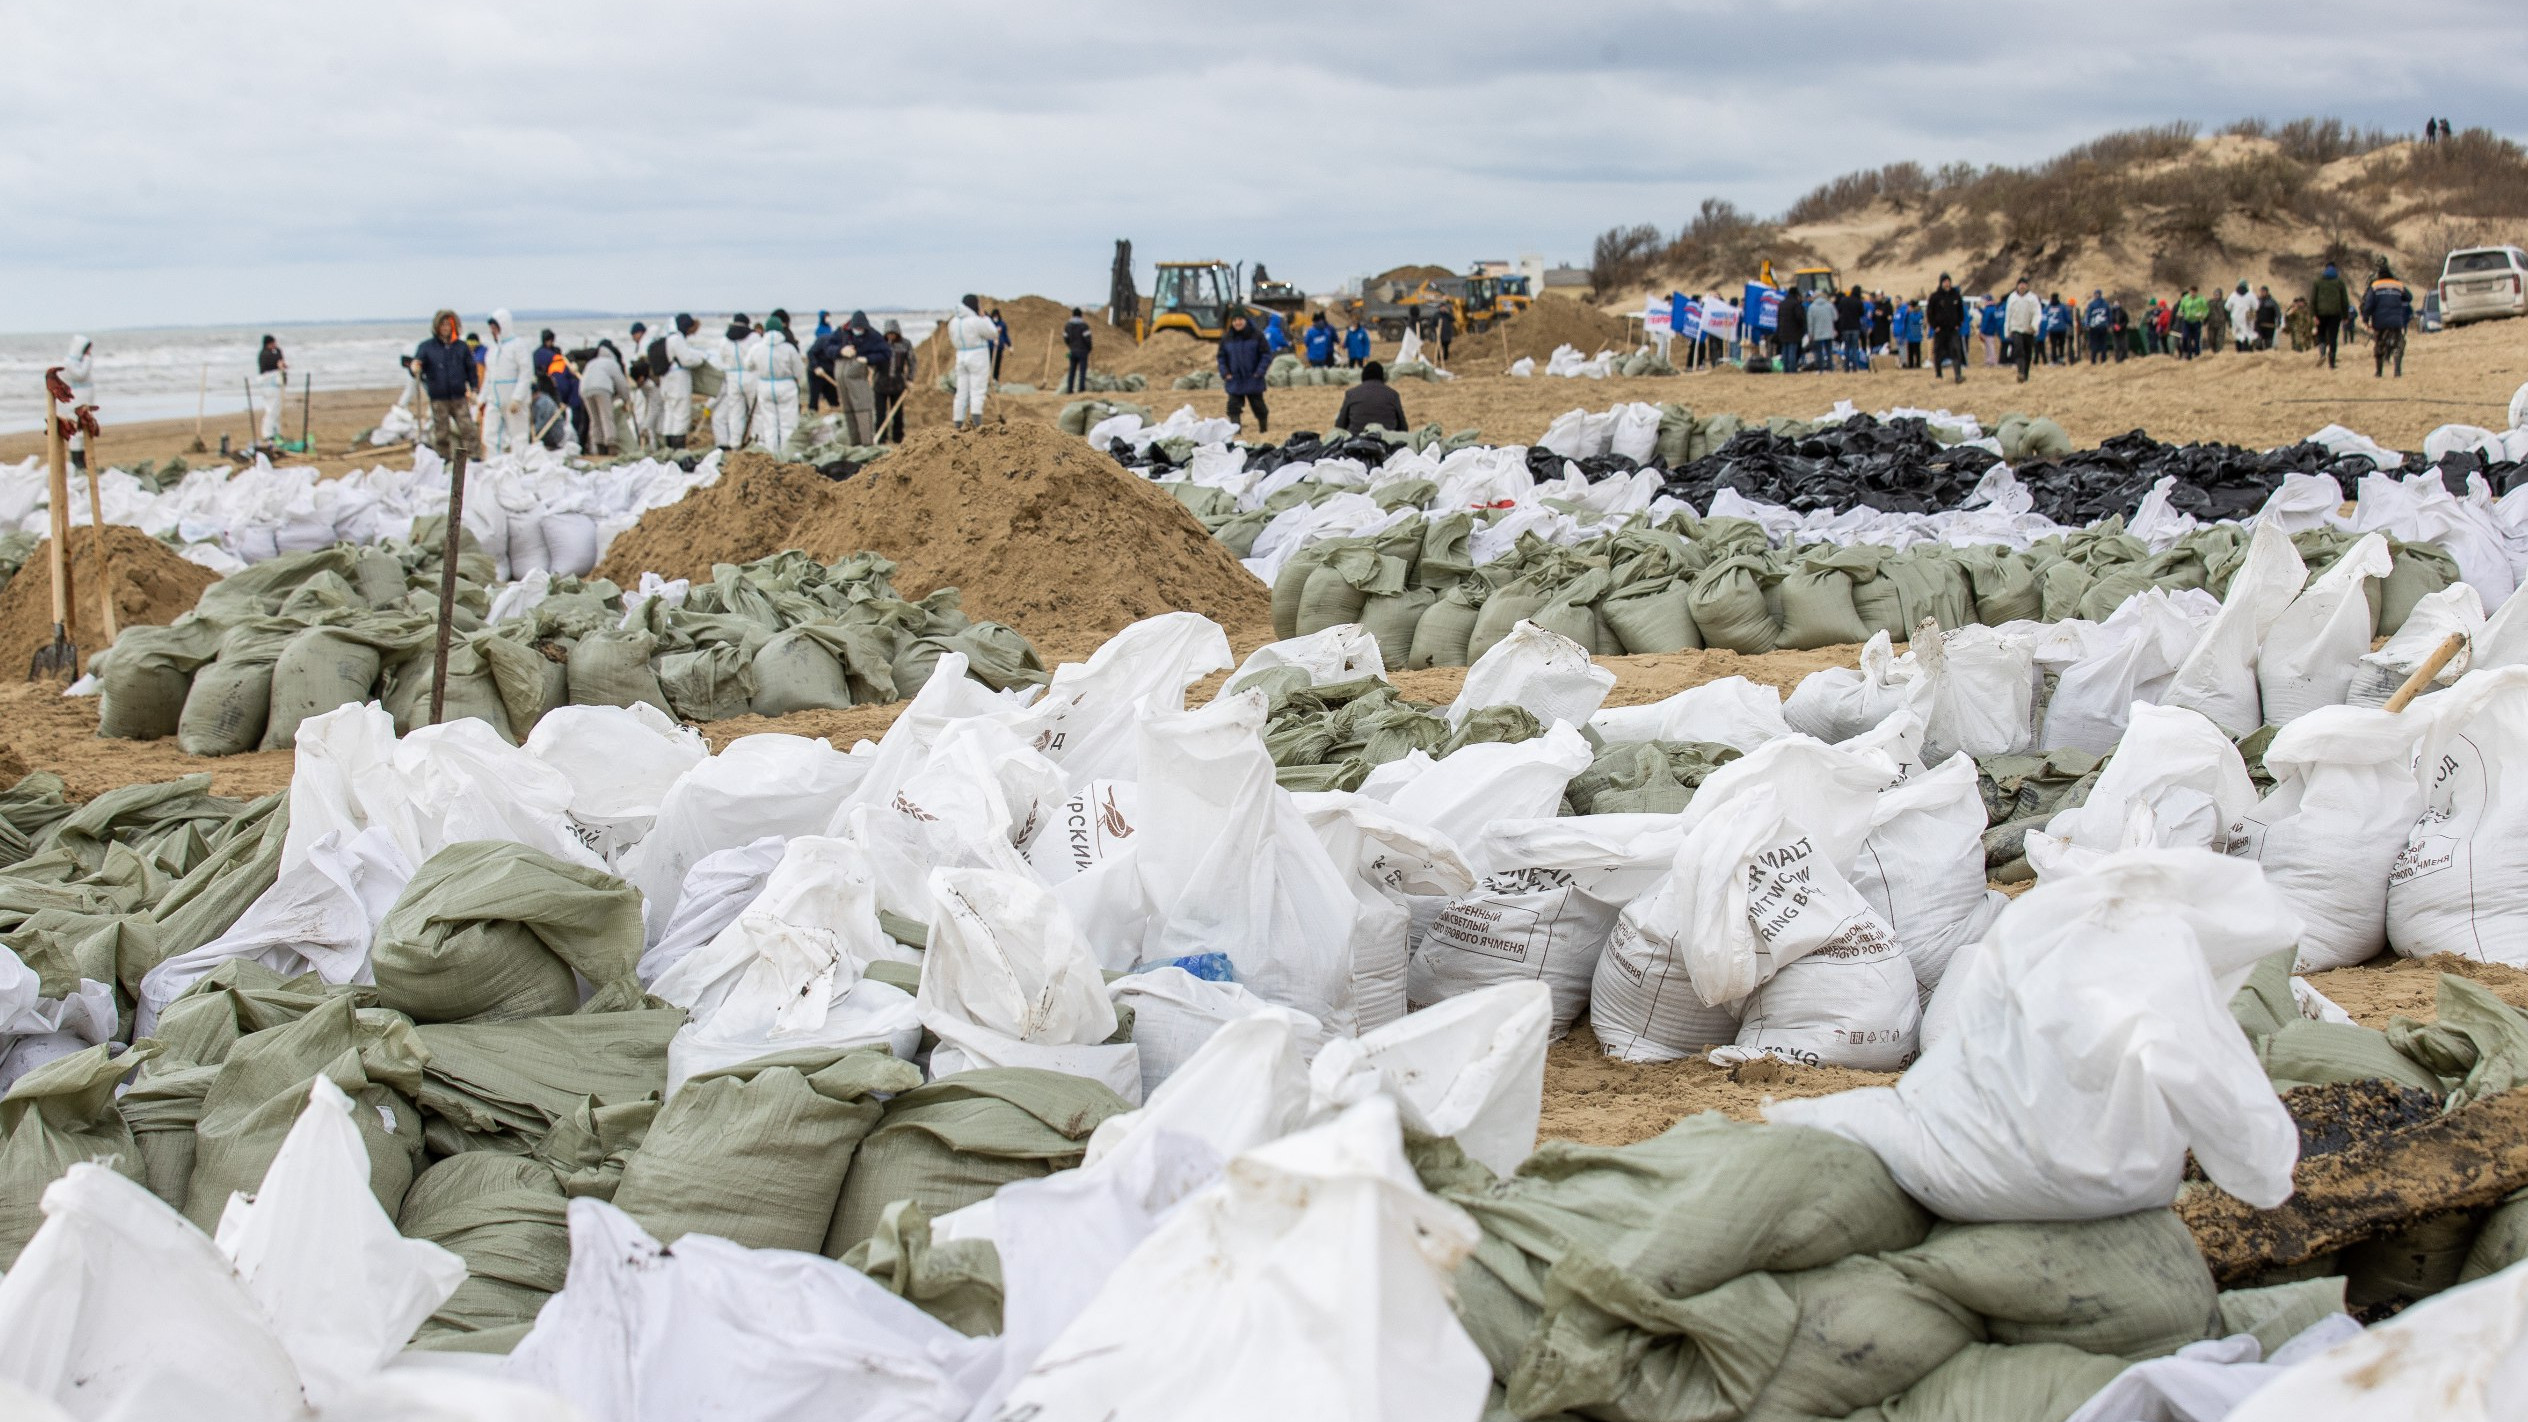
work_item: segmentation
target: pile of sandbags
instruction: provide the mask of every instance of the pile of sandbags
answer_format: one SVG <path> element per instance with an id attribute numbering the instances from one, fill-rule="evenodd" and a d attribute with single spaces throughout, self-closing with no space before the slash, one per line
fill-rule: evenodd
<path id="1" fill-rule="evenodd" d="M 1045 672 L 1032 647 L 1014 629 L 965 617 L 951 588 L 907 602 L 888 583 L 894 564 L 868 553 L 823 565 L 795 551 L 718 569 L 715 581 L 695 587 L 676 579 L 626 594 L 610 582 L 538 574 L 491 594 L 492 568 L 468 538 L 462 555 L 442 716 L 483 720 L 509 743 L 522 742 L 549 711 L 565 705 L 646 706 L 688 721 L 902 700 L 920 689 L 943 655 L 960 654 L 973 675 L 996 688 L 1041 684 Z M 194 610 L 167 627 L 131 627 L 90 668 L 101 693 L 100 734 L 129 740 L 174 736 L 189 754 L 212 755 L 290 748 L 301 722 L 340 706 L 381 700 L 405 732 L 430 720 L 440 566 L 439 541 L 354 548 L 344 545 L 264 562 L 210 586 Z"/>

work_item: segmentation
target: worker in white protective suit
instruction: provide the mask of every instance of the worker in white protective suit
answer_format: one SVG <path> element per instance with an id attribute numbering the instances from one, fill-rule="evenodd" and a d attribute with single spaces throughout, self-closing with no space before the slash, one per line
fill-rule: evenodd
<path id="1" fill-rule="evenodd" d="M 808 377 L 804 356 L 787 331 L 787 312 L 775 311 L 760 338 L 747 349 L 746 362 L 748 381 L 753 390 L 752 442 L 777 451 L 799 426 L 802 382 Z"/>
<path id="2" fill-rule="evenodd" d="M 288 371 L 285 356 L 276 338 L 268 333 L 262 337 L 257 359 L 258 367 L 255 396 L 262 412 L 257 442 L 265 446 L 277 445 L 280 436 L 282 399 L 287 387 Z"/>
<path id="3" fill-rule="evenodd" d="M 535 384 L 529 349 L 522 338 L 509 334 L 513 322 L 506 308 L 493 311 L 487 323 L 482 393 L 484 416 L 483 447 L 487 456 L 517 455 L 532 442 L 531 411 Z"/>
<path id="4" fill-rule="evenodd" d="M 83 335 L 74 335 L 71 339 L 66 358 L 61 370 L 62 378 L 72 391 L 72 407 L 95 404 L 92 342 Z M 86 469 L 86 437 L 73 423 L 69 443 L 69 459 L 75 468 Z"/>
<path id="5" fill-rule="evenodd" d="M 2250 291 L 2248 283 L 2242 279 L 2223 302 L 2231 327 L 2232 343 L 2236 349 L 2243 352 L 2257 349 L 2257 335 L 2254 324 L 2258 303 Z"/>
<path id="6" fill-rule="evenodd" d="M 978 428 L 991 378 L 991 355 L 1000 335 L 997 325 L 980 312 L 978 296 L 970 294 L 962 297 L 961 308 L 949 321 L 947 333 L 954 353 L 954 398 L 952 408 L 952 421 L 957 428 Z"/>
<path id="7" fill-rule="evenodd" d="M 692 372 L 707 361 L 706 347 L 694 339 L 699 323 L 690 314 L 680 313 L 675 317 L 673 330 L 664 338 L 665 369 L 658 374 L 656 390 L 658 417 L 654 432 L 659 443 L 670 449 L 683 449 L 692 423 L 694 389 Z"/>
<path id="8" fill-rule="evenodd" d="M 744 445 L 751 420 L 753 393 L 747 385 L 746 356 L 759 339 L 748 317 L 741 313 L 733 317 L 722 340 L 710 355 L 710 364 L 722 374 L 722 391 L 713 401 L 711 418 L 715 445 L 724 450 L 734 450 Z"/>

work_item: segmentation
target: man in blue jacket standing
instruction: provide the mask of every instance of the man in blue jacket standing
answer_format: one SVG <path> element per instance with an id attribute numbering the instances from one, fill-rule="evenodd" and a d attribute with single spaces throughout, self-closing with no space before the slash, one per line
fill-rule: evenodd
<path id="1" fill-rule="evenodd" d="M 1264 398 L 1266 375 L 1273 357 L 1261 332 L 1254 328 L 1244 310 L 1235 310 L 1218 345 L 1216 363 L 1227 398 L 1227 419 L 1238 423 L 1242 407 L 1253 410 L 1259 434 L 1268 429 L 1268 413 Z"/>
<path id="2" fill-rule="evenodd" d="M 481 378 L 471 351 L 460 336 L 460 321 L 452 310 L 442 310 L 434 317 L 431 336 L 417 347 L 408 365 L 422 382 L 429 405 L 429 443 L 442 459 L 452 464 L 461 456 L 479 455 L 480 444 L 470 405 Z"/>
<path id="3" fill-rule="evenodd" d="M 1303 335 L 1303 346 L 1306 363 L 1311 367 L 1326 368 L 1334 364 L 1336 345 L 1336 334 L 1323 312 L 1312 313 L 1311 320 Z"/>
<path id="4" fill-rule="evenodd" d="M 2084 308 L 2082 320 L 2086 340 L 2087 362 L 2092 365 L 2104 363 L 2108 358 L 2112 311 L 2101 289 L 2093 289 L 2093 295 Z"/>
<path id="5" fill-rule="evenodd" d="M 1370 355 L 1372 347 L 1370 333 L 1359 318 L 1355 315 L 1344 335 L 1344 346 L 1348 366 L 1355 369 L 1362 368 Z"/>

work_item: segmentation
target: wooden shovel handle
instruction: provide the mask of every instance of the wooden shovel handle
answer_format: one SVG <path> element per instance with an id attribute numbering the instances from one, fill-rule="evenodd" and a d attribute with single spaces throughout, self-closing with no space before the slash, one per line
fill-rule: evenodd
<path id="1" fill-rule="evenodd" d="M 2467 639 L 2463 633 L 2450 633 L 2406 680 L 2384 705 L 2388 712 L 2400 712 L 2422 693 L 2465 645 Z"/>

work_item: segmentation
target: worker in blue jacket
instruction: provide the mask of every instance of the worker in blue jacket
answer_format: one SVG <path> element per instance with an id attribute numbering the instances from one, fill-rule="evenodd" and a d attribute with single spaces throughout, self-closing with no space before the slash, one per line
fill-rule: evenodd
<path id="1" fill-rule="evenodd" d="M 1918 369 L 1922 367 L 1922 346 L 1927 329 L 1926 317 L 1919 301 L 1907 301 L 1893 313 L 1894 339 L 1901 345 L 1903 353 L 1903 368 Z"/>
<path id="2" fill-rule="evenodd" d="M 1312 313 L 1311 320 L 1303 335 L 1303 346 L 1306 363 L 1312 367 L 1324 368 L 1333 366 L 1336 349 L 1336 333 L 1323 312 Z"/>
<path id="3" fill-rule="evenodd" d="M 1987 294 L 1980 307 L 1977 330 L 1983 344 L 1985 357 L 1984 365 L 1995 366 L 2000 363 L 2000 344 L 2004 331 L 2004 316 L 2003 303 Z"/>
<path id="4" fill-rule="evenodd" d="M 1359 318 L 1355 315 L 1344 335 L 1344 347 L 1349 367 L 1356 369 L 1362 368 L 1371 353 L 1371 335 Z"/>

